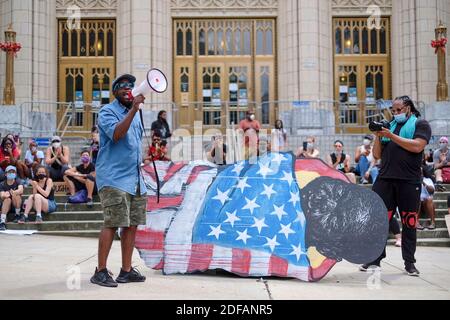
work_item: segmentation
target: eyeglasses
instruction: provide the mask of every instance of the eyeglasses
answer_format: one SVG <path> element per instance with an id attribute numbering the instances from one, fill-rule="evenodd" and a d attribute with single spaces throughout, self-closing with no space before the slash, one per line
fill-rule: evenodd
<path id="1" fill-rule="evenodd" d="M 392 114 L 398 114 L 402 112 L 406 107 L 406 106 L 401 107 L 403 108 L 391 109 Z"/>
<path id="2" fill-rule="evenodd" d="M 122 89 L 132 89 L 134 88 L 134 84 L 129 82 L 122 82 L 124 83 L 120 83 L 115 86 L 115 91 Z"/>

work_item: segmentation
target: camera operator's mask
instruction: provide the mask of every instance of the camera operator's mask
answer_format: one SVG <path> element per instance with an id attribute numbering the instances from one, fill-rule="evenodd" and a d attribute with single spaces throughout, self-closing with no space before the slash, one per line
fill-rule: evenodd
<path id="1" fill-rule="evenodd" d="M 448 148 L 448 143 L 444 142 L 440 142 L 440 150 L 443 151 L 447 150 Z"/>
<path id="2" fill-rule="evenodd" d="M 364 146 L 370 146 L 371 144 L 371 140 L 367 139 L 366 140 L 365 138 L 363 142 Z"/>

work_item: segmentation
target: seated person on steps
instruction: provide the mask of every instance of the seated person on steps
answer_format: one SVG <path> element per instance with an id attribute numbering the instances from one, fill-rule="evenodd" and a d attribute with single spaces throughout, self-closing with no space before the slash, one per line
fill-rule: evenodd
<path id="1" fill-rule="evenodd" d="M 45 162 L 48 168 L 50 175 L 49 177 L 55 182 L 64 182 L 64 172 L 70 168 L 69 164 L 70 160 L 70 150 L 68 146 L 62 145 L 62 141 L 60 137 L 54 136 L 51 142 L 51 146 L 47 149 L 46 154 Z"/>
<path id="2" fill-rule="evenodd" d="M 42 213 L 52 213 L 56 211 L 56 204 L 54 195 L 53 182 L 51 178 L 49 178 L 49 173 L 47 168 L 43 166 L 38 166 L 34 175 L 35 177 L 32 183 L 33 190 L 33 194 L 29 196 L 26 202 L 25 211 L 20 217 L 19 224 L 29 222 L 28 216 L 33 208 L 36 210 L 36 223 L 43 223 Z"/>
<path id="3" fill-rule="evenodd" d="M 13 166 L 8 166 L 6 169 L 6 174 L 7 180 L 6 180 L 0 184 L 1 215 L 0 226 L 0 231 L 6 231 L 6 223 L 7 215 L 13 207 L 15 210 L 15 223 L 17 223 L 19 219 L 22 200 L 23 190 L 23 186 L 19 184 L 17 177 L 17 169 Z"/>
<path id="4" fill-rule="evenodd" d="M 65 173 L 64 179 L 67 185 L 72 196 L 78 192 L 82 190 L 87 190 L 87 203 L 88 207 L 93 207 L 93 195 L 96 191 L 95 178 L 96 175 L 95 170 L 95 165 L 91 161 L 90 153 L 88 149 L 81 152 L 81 164 L 74 168 L 69 169 Z"/>

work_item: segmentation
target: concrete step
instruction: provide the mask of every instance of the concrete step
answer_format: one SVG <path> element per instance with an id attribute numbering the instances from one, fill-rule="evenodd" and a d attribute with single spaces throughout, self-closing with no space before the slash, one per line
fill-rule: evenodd
<path id="1" fill-rule="evenodd" d="M 436 216 L 436 218 L 444 218 L 446 215 L 450 214 L 448 212 L 448 209 L 437 209 L 435 210 Z M 425 215 L 426 214 L 422 215 L 425 216 Z"/>
<path id="2" fill-rule="evenodd" d="M 67 203 L 57 202 L 57 212 L 61 212 L 74 211 L 78 212 L 83 211 L 89 212 L 94 211 L 102 211 L 103 209 L 100 202 L 94 202 L 94 204 L 92 208 L 88 208 L 86 204 L 71 204 Z"/>
<path id="3" fill-rule="evenodd" d="M 69 196 L 61 194 L 56 194 L 55 197 L 55 201 L 58 202 L 64 203 L 68 201 L 68 198 Z M 100 198 L 98 196 L 94 196 L 93 199 L 94 202 L 100 202 Z M 26 200 L 31 194 L 31 193 L 29 194 L 24 194 L 23 196 L 23 200 Z"/>
<path id="4" fill-rule="evenodd" d="M 421 230 L 417 230 L 417 238 L 420 239 L 434 239 L 438 238 L 443 239 L 450 239 L 450 237 L 449 232 L 447 228 L 437 228 L 434 230 L 427 230 L 429 229 Z M 394 237 L 391 233 L 388 238 L 393 239 Z"/>
<path id="5" fill-rule="evenodd" d="M 73 231 L 39 231 L 38 234 L 42 235 L 57 236 L 78 237 L 94 238 L 98 238 L 100 233 L 100 230 L 77 230 Z"/>
<path id="6" fill-rule="evenodd" d="M 429 238 L 450 238 L 449 232 L 447 228 L 437 228 L 434 230 L 429 230 L 427 229 L 423 230 L 419 230 L 417 231 L 417 235 L 418 239 Z"/>
<path id="7" fill-rule="evenodd" d="M 33 223 L 22 224 L 8 223 L 7 228 L 11 230 L 26 230 L 49 231 L 73 231 L 96 230 L 101 230 L 103 226 L 103 221 L 94 220 L 96 221 L 45 221 L 41 224 L 37 224 Z"/>
<path id="8" fill-rule="evenodd" d="M 447 200 L 434 200 L 433 202 L 435 206 L 436 209 L 448 209 L 447 204 Z"/>
<path id="9" fill-rule="evenodd" d="M 450 197 L 450 192 L 448 191 L 446 192 L 438 192 L 434 194 L 434 200 L 443 200 L 447 201 L 448 197 Z"/>
<path id="10" fill-rule="evenodd" d="M 77 231 L 39 231 L 36 233 L 40 235 L 55 236 L 62 236 L 73 237 L 94 238 L 98 238 L 100 234 L 100 230 L 79 230 L 81 231 L 75 230 Z M 113 240 L 120 240 L 120 239 L 117 233 L 116 234 Z"/>
<path id="11" fill-rule="evenodd" d="M 450 239 L 442 238 L 419 238 L 421 239 L 417 239 L 417 246 L 426 247 L 450 247 Z M 392 245 L 396 244 L 394 239 L 390 239 L 389 241 L 388 239 L 388 245 Z"/>
<path id="12" fill-rule="evenodd" d="M 436 228 L 447 228 L 446 223 L 444 218 L 436 218 Z M 429 219 L 420 219 L 420 222 L 422 226 L 424 226 L 428 225 L 429 221 Z"/>
<path id="13" fill-rule="evenodd" d="M 68 211 L 66 212 L 57 212 L 50 214 L 43 214 L 43 220 L 46 221 L 98 221 L 103 221 L 103 211 Z M 8 221 L 13 221 L 16 214 L 8 214 Z M 36 215 L 32 214 L 34 215 L 30 215 L 30 219 L 34 220 Z"/>

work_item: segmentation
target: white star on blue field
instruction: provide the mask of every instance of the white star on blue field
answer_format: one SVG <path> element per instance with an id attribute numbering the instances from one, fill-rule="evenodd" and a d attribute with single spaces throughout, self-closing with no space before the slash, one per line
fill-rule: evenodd
<path id="1" fill-rule="evenodd" d="M 194 228 L 193 243 L 212 244 L 224 247 L 261 251 L 276 255 L 294 265 L 308 267 L 310 262 L 306 256 L 305 237 L 306 221 L 302 211 L 300 190 L 296 182 L 294 168 L 295 157 L 289 153 L 271 153 L 252 164 L 247 161 L 228 166 L 218 174 L 206 194 L 204 206 L 199 215 Z"/>

